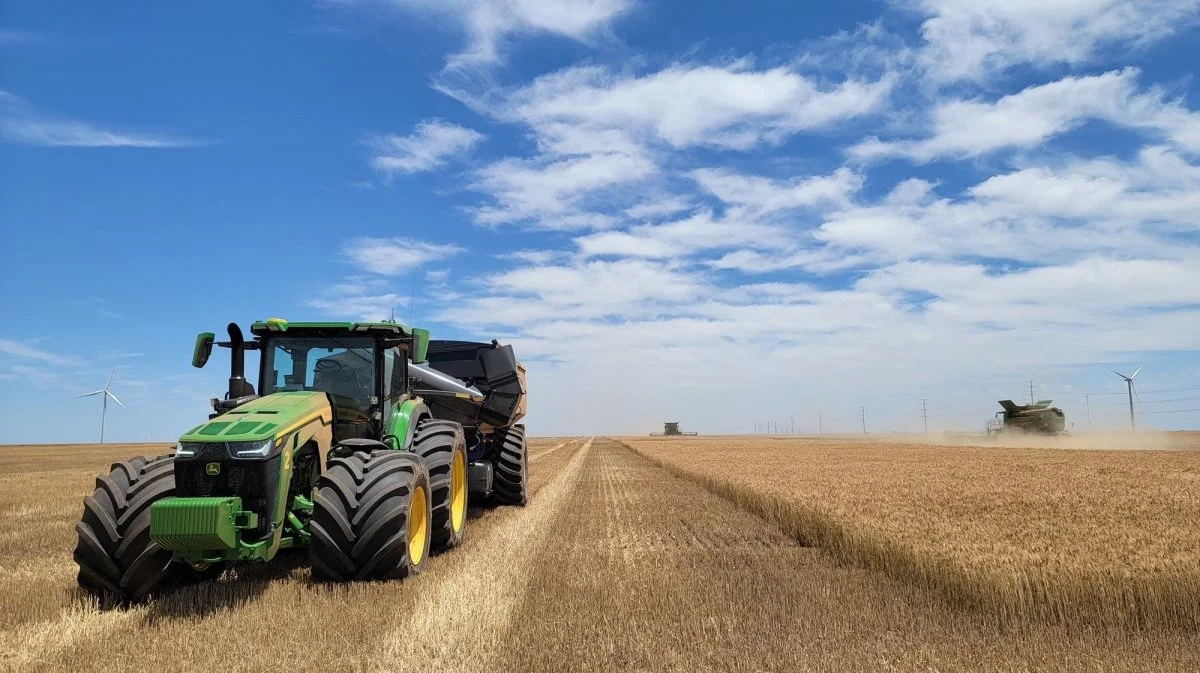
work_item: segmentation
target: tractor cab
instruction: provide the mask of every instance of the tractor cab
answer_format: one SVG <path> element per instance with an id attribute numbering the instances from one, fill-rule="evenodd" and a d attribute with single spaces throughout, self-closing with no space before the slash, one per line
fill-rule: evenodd
<path id="1" fill-rule="evenodd" d="M 410 358 L 423 359 L 428 342 L 428 332 L 391 322 L 371 323 L 289 323 L 278 318 L 252 324 L 253 341 L 245 341 L 235 323 L 230 325 L 229 342 L 213 342 L 211 332 L 198 336 L 196 353 L 201 355 L 198 365 L 202 366 L 213 344 L 233 349 L 229 392 L 224 399 L 213 400 L 214 418 L 254 400 L 278 393 L 318 392 L 327 396 L 333 411 L 333 443 L 356 439 L 381 439 L 402 401 L 409 398 L 408 365 Z M 257 390 L 245 380 L 243 358 L 246 350 L 260 351 L 260 362 Z"/>

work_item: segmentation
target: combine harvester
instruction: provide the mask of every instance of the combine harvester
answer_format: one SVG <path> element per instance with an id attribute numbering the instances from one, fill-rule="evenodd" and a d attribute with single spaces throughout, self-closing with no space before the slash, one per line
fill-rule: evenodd
<path id="1" fill-rule="evenodd" d="M 1047 435 L 1051 436 L 1067 434 L 1065 416 L 1061 408 L 1051 407 L 1052 400 L 1042 400 L 1030 405 L 1016 405 L 1012 400 L 1003 400 L 998 402 L 1004 410 L 996 413 L 995 417 L 987 421 L 986 430 L 989 436 L 998 435 L 1002 433 L 1015 433 Z"/>
<path id="2" fill-rule="evenodd" d="M 698 432 L 684 432 L 680 430 L 680 423 L 676 421 L 664 421 L 664 431 L 661 433 L 651 433 L 651 436 L 697 436 Z"/>
<path id="3" fill-rule="evenodd" d="M 468 501 L 523 506 L 527 498 L 526 444 L 521 420 L 525 413 L 525 374 L 510 345 L 430 340 L 428 331 L 390 321 L 363 323 L 295 323 L 274 319 L 252 324 L 253 340 L 247 342 L 237 324 L 228 325 L 229 342 L 216 342 L 213 333 L 201 333 L 196 340 L 192 365 L 203 368 L 215 345 L 231 349 L 229 388 L 224 400 L 213 398 L 210 419 L 181 436 L 173 455 L 115 463 L 85 502 L 74 557 L 79 566 L 78 583 L 90 592 L 122 602 L 139 601 L 184 583 L 214 577 L 232 562 L 271 562 L 281 550 L 306 546 L 314 580 L 335 582 L 401 578 L 420 571 L 429 555 L 459 545 L 464 538 Z M 258 390 L 244 379 L 245 351 L 260 353 Z"/>

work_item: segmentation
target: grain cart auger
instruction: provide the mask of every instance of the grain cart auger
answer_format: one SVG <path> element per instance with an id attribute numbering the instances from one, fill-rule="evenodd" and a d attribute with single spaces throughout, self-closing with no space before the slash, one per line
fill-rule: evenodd
<path id="1" fill-rule="evenodd" d="M 182 435 L 172 455 L 134 458 L 114 465 L 85 500 L 75 553 L 81 587 L 116 602 L 138 601 L 183 583 L 215 576 L 230 563 L 272 561 L 281 549 L 307 547 L 314 580 L 334 582 L 399 578 L 421 571 L 428 556 L 462 543 L 469 503 L 526 504 L 527 476 L 524 430 L 525 377 L 510 347 L 492 343 L 430 341 L 428 331 L 388 321 L 367 323 L 295 323 L 272 319 L 251 325 L 252 340 L 245 340 L 237 324 L 228 325 L 229 341 L 216 342 L 212 332 L 197 335 L 192 365 L 203 368 L 215 345 L 231 349 L 229 388 L 224 399 L 213 399 L 210 419 Z M 258 390 L 245 379 L 245 352 L 259 353 Z"/>

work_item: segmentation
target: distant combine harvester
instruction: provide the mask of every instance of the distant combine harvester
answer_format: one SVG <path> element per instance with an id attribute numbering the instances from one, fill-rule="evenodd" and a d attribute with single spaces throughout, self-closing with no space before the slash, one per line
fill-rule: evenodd
<path id="1" fill-rule="evenodd" d="M 1022 433 L 1048 435 L 1067 434 L 1065 416 L 1061 409 L 1051 406 L 1052 400 L 1043 400 L 1027 405 L 1017 405 L 1010 400 L 1003 400 L 998 403 L 1003 407 L 1003 411 L 997 412 L 994 418 L 988 420 L 986 427 L 988 436 L 1003 433 Z"/>
<path id="2" fill-rule="evenodd" d="M 664 429 L 662 433 L 651 433 L 651 436 L 695 436 L 699 434 L 696 432 L 684 432 L 680 430 L 679 423 L 678 421 L 664 421 Z"/>

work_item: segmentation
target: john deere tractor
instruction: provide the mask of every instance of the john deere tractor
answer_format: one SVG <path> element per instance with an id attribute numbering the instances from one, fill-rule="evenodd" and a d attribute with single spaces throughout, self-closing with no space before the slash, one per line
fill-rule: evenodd
<path id="1" fill-rule="evenodd" d="M 83 588 L 122 602 L 139 601 L 185 582 L 216 576 L 230 563 L 271 561 L 283 549 L 306 546 L 314 580 L 336 582 L 401 578 L 421 571 L 428 557 L 463 542 L 468 504 L 489 503 L 523 506 L 528 496 L 524 426 L 517 423 L 525 414 L 525 373 L 510 347 L 493 342 L 430 341 L 428 331 L 388 321 L 364 323 L 295 323 L 272 319 L 251 325 L 252 340 L 246 340 L 237 324 L 228 325 L 229 341 L 217 342 L 213 333 L 201 333 L 196 340 L 192 365 L 203 368 L 215 345 L 231 349 L 229 388 L 223 399 L 213 399 L 210 419 L 181 435 L 172 455 L 123 461 L 97 480 L 97 489 L 85 499 L 74 556 Z M 254 350 L 261 356 L 257 388 L 245 379 L 245 352 Z"/>

